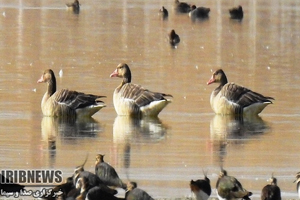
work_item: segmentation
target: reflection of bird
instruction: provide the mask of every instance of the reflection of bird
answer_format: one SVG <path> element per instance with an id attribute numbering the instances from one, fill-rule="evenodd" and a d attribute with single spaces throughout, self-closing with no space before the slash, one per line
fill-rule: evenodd
<path id="1" fill-rule="evenodd" d="M 174 4 L 175 3 L 174 7 L 176 12 L 177 11 L 179 13 L 189 13 L 191 11 L 191 7 L 188 3 L 184 2 L 180 2 L 179 0 L 175 0 Z"/>
<path id="2" fill-rule="evenodd" d="M 200 179 L 195 181 L 191 180 L 190 182 L 190 186 L 191 190 L 195 195 L 197 200 L 207 200 L 211 194 L 211 189 L 210 182 L 209 178 L 208 178 L 205 173 L 205 177 L 204 179 Z"/>
<path id="3" fill-rule="evenodd" d="M 172 95 L 162 93 L 154 92 L 148 91 L 150 90 L 145 89 L 139 85 L 133 84 L 131 82 L 131 72 L 128 65 L 124 63 L 120 63 L 117 67 L 115 71 L 109 77 L 118 77 L 123 78 L 122 84 L 115 89 L 113 97 L 114 106 L 116 111 L 118 115 L 126 115 L 140 117 L 145 116 L 149 116 L 153 117 L 157 116 L 160 112 L 167 104 L 172 102 L 164 97 L 171 96 Z"/>
<path id="4" fill-rule="evenodd" d="M 171 31 L 168 36 L 169 36 L 169 42 L 172 46 L 176 46 L 180 41 L 180 37 L 179 36 L 175 31 L 174 29 L 172 30 Z"/>
<path id="5" fill-rule="evenodd" d="M 163 19 L 167 19 L 168 17 L 168 11 L 163 5 L 162 7 L 159 11 L 159 13 L 162 17 Z"/>
<path id="6" fill-rule="evenodd" d="M 208 18 L 210 10 L 210 8 L 202 7 L 196 7 L 194 4 L 191 8 L 193 9 L 189 12 L 189 16 L 193 19 L 200 18 Z"/>
<path id="7" fill-rule="evenodd" d="M 242 6 L 238 6 L 238 7 L 230 9 L 229 10 L 230 15 L 231 19 L 242 19 L 243 17 L 243 11 Z"/>
<path id="8" fill-rule="evenodd" d="M 13 183 L 3 175 L 1 174 L 0 173 L 1 178 L 0 187 L 0 191 L 9 193 L 14 192 L 19 192 L 24 191 L 24 188 L 25 186 L 15 183 Z"/>
<path id="9" fill-rule="evenodd" d="M 98 100 L 100 98 L 105 96 L 101 96 L 89 94 L 85 94 L 80 92 L 67 90 L 68 89 L 62 89 L 56 92 L 56 80 L 54 72 L 50 69 L 44 71 L 43 75 L 41 77 L 38 81 L 38 83 L 47 83 L 48 87 L 46 92 L 43 97 L 41 105 L 43 114 L 46 116 L 69 117 L 79 116 L 82 117 L 90 117 L 98 111 L 105 106 L 102 101 Z"/>
<path id="10" fill-rule="evenodd" d="M 266 106 L 272 103 L 273 98 L 264 96 L 258 93 L 252 91 L 244 87 L 238 85 L 234 83 L 228 83 L 227 78 L 223 70 L 219 69 L 220 70 L 215 71 L 210 79 L 207 83 L 208 85 L 214 83 L 218 83 L 219 85 L 212 93 L 210 99 L 210 103 L 213 110 L 216 114 L 230 115 L 256 115 L 260 113 Z"/>
<path id="11" fill-rule="evenodd" d="M 148 193 L 143 190 L 139 188 L 137 188 L 137 183 L 135 182 L 129 182 L 127 185 L 127 191 L 125 195 L 125 199 L 128 200 L 154 200 Z"/>
<path id="12" fill-rule="evenodd" d="M 232 176 L 228 176 L 226 171 L 223 169 L 222 169 L 219 175 L 219 177 L 216 184 L 217 194 L 219 199 L 226 199 L 228 200 L 241 198 L 245 200 L 250 200 L 249 196 L 253 195 L 251 194 L 253 193 L 249 192 L 243 188 L 241 184 L 236 178 Z"/>
<path id="13" fill-rule="evenodd" d="M 300 173 L 299 171 L 296 175 L 296 180 L 293 182 L 296 182 L 297 186 L 296 187 L 298 194 L 299 199 L 300 197 Z"/>
<path id="14" fill-rule="evenodd" d="M 281 193 L 280 189 L 277 185 L 277 180 L 272 174 L 272 176 L 269 180 L 270 184 L 266 185 L 262 190 L 261 195 L 261 200 L 281 200 Z"/>
<path id="15" fill-rule="evenodd" d="M 68 8 L 72 9 L 74 13 L 79 13 L 80 9 L 80 4 L 78 0 L 74 0 L 74 2 L 72 3 L 68 3 L 66 4 L 67 8 Z"/>
<path id="16" fill-rule="evenodd" d="M 104 161 L 104 155 L 100 154 L 99 153 L 96 157 L 95 168 L 95 173 L 100 179 L 105 184 L 109 186 L 113 186 L 118 187 L 125 189 L 126 189 L 126 184 L 124 184 L 113 167 Z"/>

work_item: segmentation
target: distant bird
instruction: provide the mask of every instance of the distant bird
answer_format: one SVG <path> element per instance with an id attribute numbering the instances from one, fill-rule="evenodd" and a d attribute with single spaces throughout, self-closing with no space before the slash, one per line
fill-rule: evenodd
<path id="1" fill-rule="evenodd" d="M 137 188 L 137 183 L 135 182 L 129 182 L 127 185 L 127 191 L 125 195 L 125 199 L 128 200 L 154 200 L 148 193 L 143 190 L 139 188 Z"/>
<path id="2" fill-rule="evenodd" d="M 83 93 L 66 89 L 56 90 L 56 79 L 54 73 L 50 68 L 44 71 L 41 77 L 37 82 L 40 83 L 47 83 L 47 90 L 43 97 L 41 104 L 42 111 L 44 116 L 48 116 L 65 118 L 70 117 L 76 118 L 77 117 L 90 117 L 97 112 L 102 108 L 106 106 L 103 101 L 98 99 L 106 96 L 101 96 Z"/>
<path id="3" fill-rule="evenodd" d="M 204 179 L 200 179 L 195 181 L 191 180 L 190 182 L 190 186 L 191 190 L 195 195 L 197 200 L 206 200 L 210 197 L 211 193 L 210 179 L 208 178 L 206 174 L 205 175 L 204 173 L 205 177 Z"/>
<path id="4" fill-rule="evenodd" d="M 72 3 L 68 3 L 66 4 L 67 8 L 71 9 L 74 13 L 78 14 L 80 11 L 80 4 L 78 0 L 76 0 Z"/>
<path id="5" fill-rule="evenodd" d="M 177 13 L 189 13 L 191 10 L 191 5 L 185 2 L 180 2 L 179 0 L 175 0 L 174 4 L 174 8 Z"/>
<path id="6" fill-rule="evenodd" d="M 231 19 L 239 19 L 239 20 L 243 19 L 243 11 L 242 6 L 240 6 L 230 9 L 229 10 L 230 15 Z"/>
<path id="7" fill-rule="evenodd" d="M 271 183 L 267 185 L 262 189 L 261 196 L 261 200 L 281 200 L 281 193 L 280 189 L 277 185 L 277 180 L 272 174 L 272 176 L 268 181 Z"/>
<path id="8" fill-rule="evenodd" d="M 250 200 L 249 196 L 253 195 L 252 194 L 252 193 L 243 188 L 241 184 L 236 178 L 232 176 L 228 176 L 226 171 L 223 169 L 221 169 L 221 171 L 219 175 L 219 177 L 216 184 L 217 194 L 218 198 L 223 200 L 224 199 L 228 200 L 237 199 L 241 198 L 245 200 Z"/>
<path id="9" fill-rule="evenodd" d="M 124 184 L 113 167 L 104 161 L 104 155 L 100 154 L 99 153 L 96 157 L 95 168 L 95 173 L 100 179 L 103 183 L 109 186 L 113 186 L 118 187 L 125 189 L 126 189 L 126 184 Z"/>
<path id="10" fill-rule="evenodd" d="M 162 7 L 159 11 L 159 13 L 162 17 L 164 20 L 168 18 L 168 11 L 163 5 Z"/>
<path id="11" fill-rule="evenodd" d="M 0 174 L 1 178 L 0 187 L 0 191 L 8 193 L 11 193 L 24 191 L 24 188 L 25 186 L 15 183 L 14 183 L 10 180 L 5 177 L 4 175 Z"/>
<path id="12" fill-rule="evenodd" d="M 180 38 L 178 34 L 177 35 L 174 29 L 169 33 L 169 42 L 173 47 L 178 45 L 180 41 Z"/>
<path id="13" fill-rule="evenodd" d="M 209 17 L 210 8 L 202 7 L 197 7 L 194 5 L 190 8 L 192 9 L 189 13 L 189 17 L 191 17 L 191 19 L 198 19 L 196 18 L 202 19 L 200 18 L 204 19 Z"/>
<path id="14" fill-rule="evenodd" d="M 207 83 L 209 85 L 213 83 L 219 84 L 217 88 L 211 93 L 210 102 L 211 106 L 213 110 L 216 114 L 229 115 L 241 115 L 239 116 L 248 115 L 258 115 L 267 105 L 272 104 L 272 100 L 275 98 L 264 96 L 251 90 L 241 86 L 234 83 L 228 83 L 227 78 L 223 70 L 219 69 L 220 70 L 215 71 L 210 79 Z"/>
<path id="15" fill-rule="evenodd" d="M 113 101 L 115 109 L 118 115 L 130 116 L 139 118 L 144 117 L 157 117 L 160 112 L 172 101 L 166 97 L 172 97 L 172 95 L 163 93 L 155 92 L 146 89 L 139 85 L 131 83 L 131 73 L 130 69 L 128 65 L 124 63 L 120 63 L 117 67 L 115 71 L 109 77 L 118 77 L 123 79 L 121 84 L 115 89 L 113 96 Z"/>
<path id="16" fill-rule="evenodd" d="M 293 182 L 296 182 L 297 186 L 296 187 L 298 194 L 299 199 L 300 197 L 300 173 L 299 171 L 296 175 L 296 180 Z"/>

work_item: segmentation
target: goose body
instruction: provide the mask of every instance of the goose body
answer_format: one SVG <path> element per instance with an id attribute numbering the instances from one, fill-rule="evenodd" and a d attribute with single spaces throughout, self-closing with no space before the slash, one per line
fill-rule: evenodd
<path id="1" fill-rule="evenodd" d="M 109 77 L 118 77 L 123 78 L 122 83 L 115 90 L 113 96 L 113 100 L 115 109 L 118 115 L 123 115 L 139 117 L 148 116 L 152 117 L 156 117 L 162 110 L 165 107 L 172 101 L 164 97 L 170 96 L 172 95 L 156 92 L 152 92 L 144 88 L 139 85 L 133 84 L 131 82 L 131 73 L 129 68 L 127 64 L 122 63 L 117 66 L 117 69 Z"/>
<path id="2" fill-rule="evenodd" d="M 190 182 L 190 186 L 191 190 L 195 195 L 196 196 L 196 200 L 206 200 L 210 197 L 211 193 L 211 190 L 210 181 L 205 174 L 205 179 L 200 179 L 195 181 L 191 180 Z"/>
<path id="3" fill-rule="evenodd" d="M 218 83 L 219 85 L 212 93 L 210 99 L 210 103 L 213 110 L 216 114 L 229 115 L 258 115 L 267 105 L 272 104 L 272 100 L 275 98 L 264 96 L 251 90 L 233 83 L 228 83 L 227 78 L 223 70 L 219 69 L 219 70 L 215 71 L 210 79 L 207 83 L 208 85 L 214 83 Z"/>
<path id="4" fill-rule="evenodd" d="M 42 112 L 44 116 L 61 117 L 90 117 L 106 105 L 98 99 L 105 96 L 100 96 L 73 91 L 67 89 L 63 89 L 56 91 L 56 80 L 54 72 L 50 69 L 44 71 L 43 75 L 41 77 L 38 81 L 38 83 L 47 83 L 47 90 L 42 99 L 41 106 Z"/>
<path id="5" fill-rule="evenodd" d="M 180 37 L 179 36 L 175 31 L 174 29 L 172 30 L 171 31 L 168 36 L 169 36 L 169 42 L 172 46 L 176 46 L 180 41 Z"/>
<path id="6" fill-rule="evenodd" d="M 249 196 L 253 195 L 252 194 L 252 193 L 243 188 L 243 187 L 239 181 L 234 177 L 232 176 L 228 176 L 226 171 L 222 169 L 221 171 L 218 179 L 216 185 L 218 199 L 223 200 L 228 200 L 241 199 L 250 200 Z"/>
<path id="7" fill-rule="evenodd" d="M 242 6 L 238 6 L 238 7 L 230 9 L 229 10 L 230 15 L 231 19 L 237 19 L 241 20 L 243 17 L 243 11 Z"/>
<path id="8" fill-rule="evenodd" d="M 193 18 L 191 19 L 202 18 L 208 18 L 209 16 L 210 8 L 202 7 L 197 7 L 194 5 L 193 4 L 192 9 L 189 13 L 189 17 Z"/>
<path id="9" fill-rule="evenodd" d="M 269 180 L 270 184 L 266 185 L 262 190 L 261 195 L 261 200 L 281 200 L 281 193 L 280 189 L 277 185 L 277 180 L 276 178 L 272 176 Z"/>

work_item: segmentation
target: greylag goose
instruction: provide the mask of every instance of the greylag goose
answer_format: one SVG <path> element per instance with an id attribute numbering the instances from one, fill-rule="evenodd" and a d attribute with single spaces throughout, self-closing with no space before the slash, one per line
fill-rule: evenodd
<path id="1" fill-rule="evenodd" d="M 128 65 L 124 63 L 120 63 L 117 67 L 115 71 L 109 77 L 118 77 L 123 78 L 122 82 L 115 90 L 113 96 L 113 100 L 115 109 L 118 115 L 125 115 L 137 117 L 149 116 L 150 117 L 156 117 L 167 104 L 172 100 L 164 98 L 168 96 L 171 97 L 173 96 L 169 94 L 160 93 L 156 92 L 152 92 L 144 88 L 139 85 L 133 84 L 131 82 L 131 72 Z"/>
<path id="2" fill-rule="evenodd" d="M 63 89 L 56 91 L 56 79 L 54 73 L 50 68 L 44 71 L 41 77 L 37 82 L 40 83 L 47 83 L 47 90 L 42 99 L 41 106 L 43 115 L 47 116 L 58 117 L 75 117 L 73 118 L 80 117 L 90 117 L 102 108 L 106 105 L 101 101 L 97 99 L 101 98 L 106 96 L 101 96 L 89 94 L 85 94 L 80 92 L 68 90 L 69 89 Z"/>
<path id="3" fill-rule="evenodd" d="M 139 188 L 137 188 L 137 183 L 135 182 L 129 182 L 127 185 L 127 192 L 125 194 L 125 199 L 128 200 L 154 200 L 148 193 L 143 190 Z"/>
<path id="4" fill-rule="evenodd" d="M 169 33 L 169 42 L 173 47 L 177 45 L 180 41 L 180 38 L 178 34 L 177 35 L 174 29 Z"/>
<path id="5" fill-rule="evenodd" d="M 194 4 L 191 8 L 193 9 L 189 12 L 189 18 L 190 16 L 192 20 L 193 19 L 202 18 L 202 19 L 210 17 L 209 16 L 210 8 L 202 7 L 196 7 Z"/>
<path id="6" fill-rule="evenodd" d="M 208 178 L 206 174 L 205 175 L 204 173 L 205 177 L 204 179 L 200 179 L 195 181 L 191 180 L 190 182 L 190 186 L 191 190 L 195 195 L 196 196 L 196 200 L 206 200 L 210 197 L 211 193 L 210 179 Z"/>
<path id="7" fill-rule="evenodd" d="M 207 83 L 208 85 L 214 83 L 218 83 L 219 85 L 212 93 L 210 99 L 210 103 L 213 110 L 216 114 L 229 115 L 258 115 L 267 105 L 272 104 L 272 100 L 275 98 L 264 96 L 258 93 L 252 91 L 244 87 L 238 85 L 234 83 L 228 83 L 227 78 L 223 70 L 219 69 L 219 70 L 215 71 L 210 79 Z"/>
<path id="8" fill-rule="evenodd" d="M 225 200 L 239 199 L 250 200 L 249 196 L 253 195 L 252 194 L 252 193 L 243 188 L 241 184 L 236 178 L 232 176 L 228 176 L 226 171 L 223 169 L 222 169 L 219 175 L 216 185 L 218 199 L 227 199 Z"/>
<path id="9" fill-rule="evenodd" d="M 261 196 L 261 200 L 281 200 L 281 193 L 280 189 L 277 185 L 277 180 L 272 174 L 272 176 L 268 181 L 271 183 L 267 185 L 262 189 Z"/>
<path id="10" fill-rule="evenodd" d="M 99 153 L 96 157 L 95 168 L 95 173 L 100 179 L 103 183 L 109 186 L 113 186 L 118 187 L 125 189 L 126 189 L 126 184 L 124 184 L 113 167 L 104 161 L 104 155 L 100 154 Z"/>
<path id="11" fill-rule="evenodd" d="M 243 11 L 242 6 L 238 6 L 238 7 L 230 9 L 229 10 L 230 15 L 231 19 L 236 19 L 240 20 L 243 19 Z"/>

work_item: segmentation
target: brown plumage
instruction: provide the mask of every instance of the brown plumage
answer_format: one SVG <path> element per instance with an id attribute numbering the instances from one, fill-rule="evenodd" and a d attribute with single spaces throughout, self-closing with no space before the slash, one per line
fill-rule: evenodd
<path id="1" fill-rule="evenodd" d="M 116 111 L 118 115 L 125 115 L 139 117 L 147 116 L 156 117 L 160 112 L 167 104 L 171 102 L 170 100 L 165 98 L 166 96 L 172 97 L 172 95 L 157 92 L 153 92 L 143 88 L 139 85 L 133 84 L 131 82 L 131 72 L 128 65 L 124 63 L 120 63 L 117 67 L 115 71 L 109 77 L 116 77 L 123 78 L 122 83 L 115 89 L 113 97 L 114 106 Z"/>
<path id="2" fill-rule="evenodd" d="M 83 93 L 66 89 L 63 89 L 56 91 L 56 79 L 54 73 L 51 69 L 46 69 L 37 83 L 47 83 L 48 87 L 46 92 L 43 97 L 41 104 L 42 111 L 44 116 L 63 117 L 61 118 L 68 117 L 90 117 L 106 105 L 103 102 L 97 99 L 101 98 L 106 96 L 101 96 Z"/>
<path id="3" fill-rule="evenodd" d="M 261 196 L 261 200 L 281 200 L 281 193 L 280 189 L 277 185 L 277 180 L 272 174 L 272 176 L 268 181 L 271 183 L 267 185 L 262 189 Z"/>
<path id="4" fill-rule="evenodd" d="M 219 69 L 219 70 L 215 71 L 210 79 L 207 83 L 208 85 L 214 83 L 218 83 L 219 85 L 212 93 L 210 99 L 210 103 L 213 110 L 216 114 L 231 115 L 256 115 L 260 113 L 267 105 L 272 104 L 272 100 L 275 98 L 264 96 L 261 94 L 252 91 L 244 87 L 238 85 L 234 83 L 228 83 L 227 78 L 223 70 Z"/>

